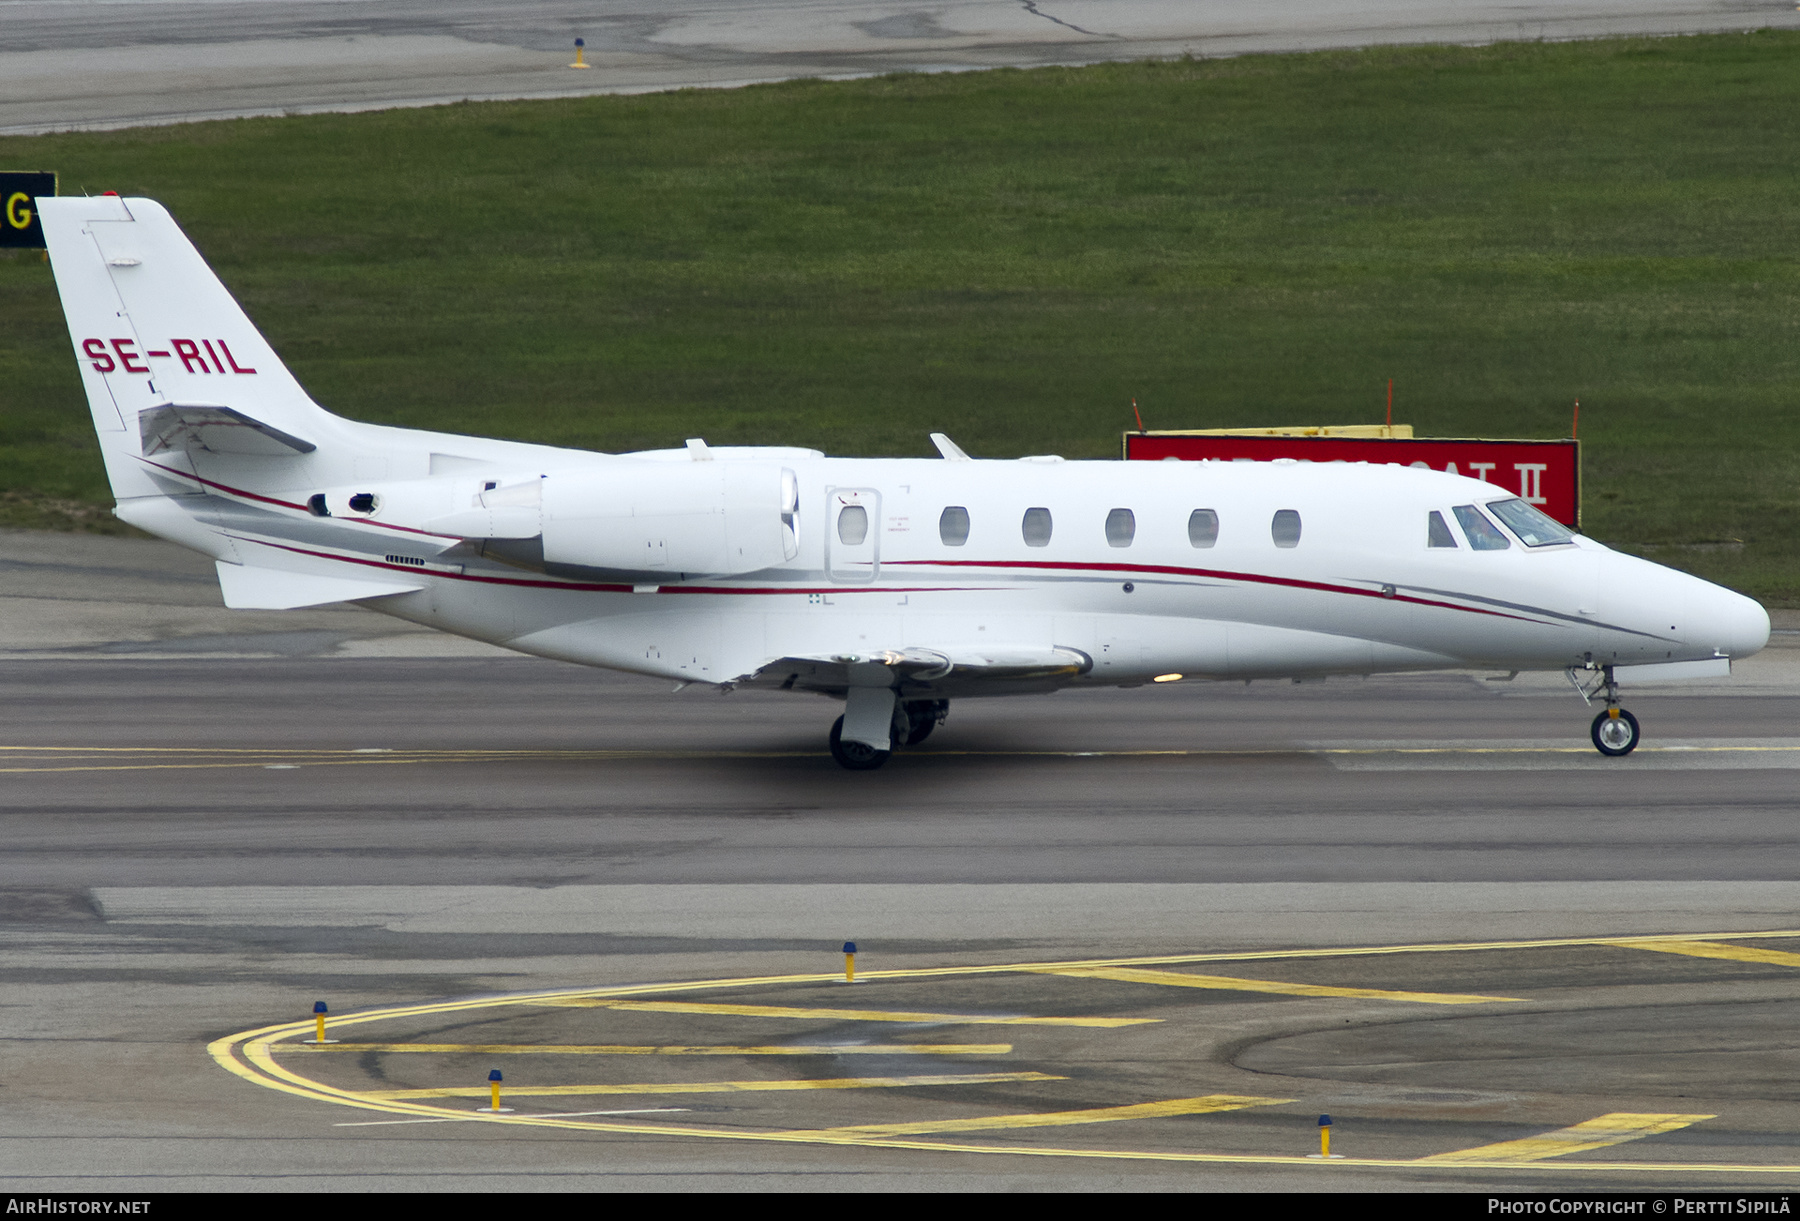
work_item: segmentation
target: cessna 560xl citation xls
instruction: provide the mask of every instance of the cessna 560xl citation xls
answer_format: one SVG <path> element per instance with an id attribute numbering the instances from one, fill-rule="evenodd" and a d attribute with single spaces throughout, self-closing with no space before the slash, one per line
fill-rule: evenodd
<path id="1" fill-rule="evenodd" d="M 374 426 L 332 416 L 308 397 L 164 209 L 151 200 L 108 196 L 38 200 L 59 290 L 121 519 L 213 558 L 228 607 L 291 608 L 342 601 L 530 654 L 687 682 L 817 693 L 845 701 L 829 743 L 843 767 L 876 768 L 896 745 L 921 743 L 957 698 L 1190 679 L 1243 679 L 1446 669 L 1565 670 L 1584 694 L 1605 696 L 1591 736 L 1603 754 L 1626 755 L 1638 744 L 1638 722 L 1619 705 L 1619 679 L 1717 676 L 1768 641 L 1769 616 L 1750 598 L 1595 544 L 1490 483 L 1426 470 L 1362 464 L 973 460 L 938 433 L 939 460 L 838 460 L 806 448 L 706 447 L 614 455 Z"/>

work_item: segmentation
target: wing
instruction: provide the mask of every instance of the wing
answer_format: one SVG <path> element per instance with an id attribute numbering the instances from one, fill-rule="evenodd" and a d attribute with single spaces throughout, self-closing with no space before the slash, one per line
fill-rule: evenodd
<path id="1" fill-rule="evenodd" d="M 1060 646 L 961 645 L 942 648 L 913 646 L 871 653 L 786 657 L 772 661 L 734 682 L 737 686 L 815 692 L 841 697 L 851 687 L 885 687 L 897 689 L 903 698 L 1014 694 L 1052 691 L 1091 671 L 1094 661 L 1083 651 Z"/>

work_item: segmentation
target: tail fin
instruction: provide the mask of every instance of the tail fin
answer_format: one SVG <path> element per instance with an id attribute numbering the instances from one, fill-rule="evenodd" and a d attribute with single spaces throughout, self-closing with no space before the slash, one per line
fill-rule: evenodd
<path id="1" fill-rule="evenodd" d="M 53 270 L 115 497 L 122 501 L 166 494 L 146 457 L 190 442 L 221 453 L 220 437 L 266 448 L 223 452 L 271 452 L 269 437 L 281 438 L 293 455 L 304 454 L 345 423 L 321 409 L 306 394 L 165 209 L 153 200 L 105 196 L 44 198 L 37 201 Z"/>

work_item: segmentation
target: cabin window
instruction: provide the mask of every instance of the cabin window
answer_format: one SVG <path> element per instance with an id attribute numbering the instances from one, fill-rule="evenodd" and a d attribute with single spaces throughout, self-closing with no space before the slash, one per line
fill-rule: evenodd
<path id="1" fill-rule="evenodd" d="M 1461 525 L 1472 549 L 1493 551 L 1509 549 L 1510 543 L 1506 536 L 1472 505 L 1455 506 L 1453 512 Z"/>
<path id="2" fill-rule="evenodd" d="M 947 546 L 959 547 L 965 545 L 969 536 L 970 522 L 967 507 L 951 506 L 944 509 L 940 516 L 939 528 L 942 543 Z"/>
<path id="3" fill-rule="evenodd" d="M 1458 545 L 1452 532 L 1439 511 L 1431 511 L 1428 516 L 1428 547 L 1433 548 L 1457 548 Z"/>
<path id="4" fill-rule="evenodd" d="M 1026 545 L 1034 547 L 1043 547 L 1048 545 L 1052 536 L 1053 525 L 1050 510 L 1043 507 L 1027 508 L 1022 520 L 1022 536 Z"/>
<path id="5" fill-rule="evenodd" d="M 1530 548 L 1567 543 L 1573 541 L 1574 533 L 1541 511 L 1521 499 L 1514 498 L 1490 503 L 1485 507 Z"/>
<path id="6" fill-rule="evenodd" d="M 1109 512 L 1105 525 L 1106 539 L 1110 547 L 1123 548 L 1131 546 L 1135 535 L 1135 519 L 1132 511 L 1125 508 L 1115 508 Z"/>
<path id="7" fill-rule="evenodd" d="M 837 523 L 837 531 L 840 542 L 846 546 L 858 546 L 864 543 L 868 533 L 868 512 L 862 505 L 850 505 L 842 508 L 839 513 Z"/>
<path id="8" fill-rule="evenodd" d="M 1289 509 L 1276 511 L 1272 519 L 1271 526 L 1272 539 L 1275 545 L 1282 548 L 1296 548 L 1301 538 L 1302 524 L 1300 516 L 1297 511 Z"/>
<path id="9" fill-rule="evenodd" d="M 1191 546 L 1198 549 L 1210 548 L 1215 545 L 1218 537 L 1219 521 L 1217 513 L 1210 509 L 1196 509 L 1191 513 L 1188 523 L 1188 535 Z"/>

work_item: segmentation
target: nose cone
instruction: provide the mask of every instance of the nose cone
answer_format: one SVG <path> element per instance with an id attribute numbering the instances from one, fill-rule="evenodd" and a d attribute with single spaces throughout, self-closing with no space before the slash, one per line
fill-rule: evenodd
<path id="1" fill-rule="evenodd" d="M 1700 588 L 1690 593 L 1689 603 L 1692 626 L 1688 638 L 1692 642 L 1709 646 L 1718 652 L 1733 658 L 1747 657 L 1767 646 L 1770 634 L 1770 619 L 1766 610 L 1754 600 L 1710 583 L 1698 582 Z"/>
<path id="2" fill-rule="evenodd" d="M 1766 646 L 1771 630 L 1767 611 L 1752 599 L 1699 578 L 1634 557 L 1608 551 L 1601 554 L 1598 597 L 1602 620 L 1640 635 L 1649 647 L 1641 653 L 1642 660 L 1698 660 L 1720 655 L 1736 658 L 1751 656 Z M 1677 650 L 1658 654 L 1656 640 L 1669 641 L 1679 642 Z M 1607 647 L 1620 649 L 1615 655 L 1625 661 L 1632 650 L 1614 640 Z"/>

